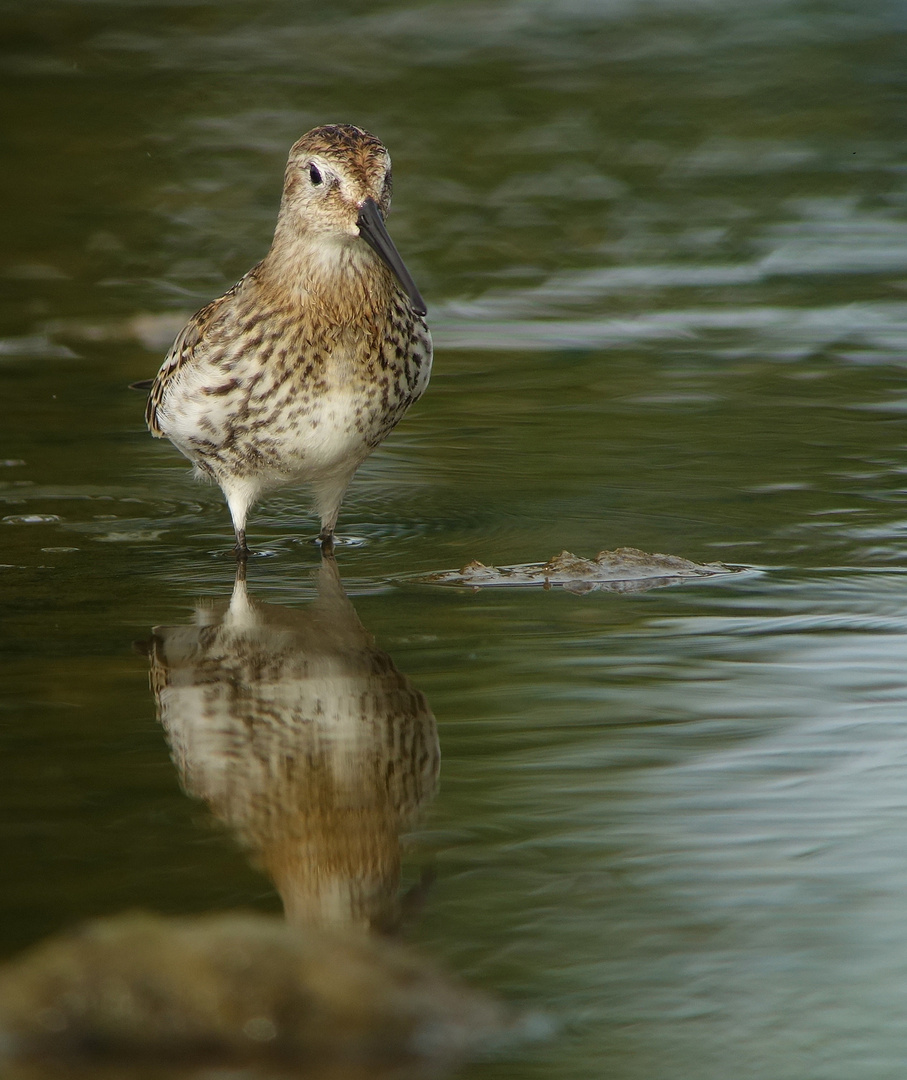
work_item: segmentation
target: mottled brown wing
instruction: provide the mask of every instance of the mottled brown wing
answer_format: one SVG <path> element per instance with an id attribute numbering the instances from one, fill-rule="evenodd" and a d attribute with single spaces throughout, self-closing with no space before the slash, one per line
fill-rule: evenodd
<path id="1" fill-rule="evenodd" d="M 193 362 L 198 345 L 204 341 L 209 329 L 219 318 L 235 296 L 255 273 L 257 267 L 248 273 L 226 293 L 203 308 L 192 317 L 176 338 L 152 384 L 145 412 L 145 417 L 148 428 L 155 437 L 163 437 L 163 432 L 158 421 L 158 411 L 166 391 L 168 383 L 183 367 Z"/>

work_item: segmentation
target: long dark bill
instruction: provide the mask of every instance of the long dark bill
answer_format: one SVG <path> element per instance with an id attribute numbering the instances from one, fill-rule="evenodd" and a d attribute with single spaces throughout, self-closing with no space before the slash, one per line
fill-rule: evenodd
<path id="1" fill-rule="evenodd" d="M 361 205 L 357 221 L 360 235 L 381 258 L 396 276 L 411 301 L 414 313 L 423 317 L 427 312 L 425 301 L 404 264 L 386 229 L 379 207 L 373 199 L 367 198 Z"/>

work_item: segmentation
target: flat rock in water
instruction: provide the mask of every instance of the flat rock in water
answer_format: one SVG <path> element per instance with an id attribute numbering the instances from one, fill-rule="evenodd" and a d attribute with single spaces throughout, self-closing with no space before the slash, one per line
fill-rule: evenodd
<path id="1" fill-rule="evenodd" d="M 305 1077 L 314 1063 L 368 1064 L 367 1076 L 380 1075 L 379 1066 L 415 1062 L 450 1064 L 515 1031 L 515 1017 L 494 999 L 457 982 L 402 945 L 361 935 L 292 927 L 275 917 L 241 914 L 179 918 L 134 914 L 99 921 L 42 943 L 0 969 L 0 1061 L 5 1062 L 2 1076 L 44 1075 L 33 1071 L 36 1061 L 54 1059 L 59 1065 L 95 1062 L 214 1062 L 236 1067 L 261 1064 L 306 1065 Z M 360 1075 L 344 1068 L 338 1075 Z"/>
<path id="2" fill-rule="evenodd" d="M 601 590 L 620 592 L 640 591 L 690 580 L 738 573 L 741 569 L 719 563 L 699 564 L 679 557 L 657 553 L 651 554 L 635 548 L 623 547 L 610 551 L 602 551 L 593 559 L 587 560 L 565 551 L 547 562 L 500 567 L 487 566 L 475 560 L 458 571 L 443 571 L 413 579 L 421 583 L 477 588 L 506 586 L 513 587 L 561 587 L 571 592 L 580 593 Z"/>

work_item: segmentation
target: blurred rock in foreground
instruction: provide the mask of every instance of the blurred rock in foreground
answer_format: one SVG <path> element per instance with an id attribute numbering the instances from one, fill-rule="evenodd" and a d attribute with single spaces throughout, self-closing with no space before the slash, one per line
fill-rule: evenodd
<path id="1" fill-rule="evenodd" d="M 120 1062 L 123 1066 L 179 1064 L 177 1072 L 113 1071 L 115 1076 L 189 1076 L 188 1065 L 229 1066 L 231 1078 L 283 1075 L 330 1077 L 393 1076 L 397 1066 L 448 1068 L 515 1032 L 515 1019 L 496 1001 L 453 980 L 396 943 L 356 935 L 348 938 L 326 928 L 306 931 L 272 917 L 241 914 L 177 918 L 132 914 L 96 922 L 38 945 L 0 969 L 0 1044 L 4 1078 L 69 1076 L 68 1067 Z M 56 1063 L 51 1071 L 40 1071 L 41 1061 Z"/>

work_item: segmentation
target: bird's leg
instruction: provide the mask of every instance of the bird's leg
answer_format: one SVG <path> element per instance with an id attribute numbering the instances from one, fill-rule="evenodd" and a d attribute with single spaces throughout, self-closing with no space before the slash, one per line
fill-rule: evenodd
<path id="1" fill-rule="evenodd" d="M 234 550 L 237 560 L 241 561 L 247 559 L 249 554 L 245 530 L 247 513 L 255 491 L 248 485 L 236 485 L 228 482 L 224 485 L 221 478 L 216 476 L 217 482 L 222 484 L 230 512 L 235 534 L 235 543 Z"/>
<path id="2" fill-rule="evenodd" d="M 334 552 L 334 533 L 344 493 L 352 477 L 357 462 L 339 475 L 335 473 L 313 484 L 315 499 L 315 506 L 320 518 L 321 526 L 318 541 L 324 553 L 330 555 Z"/>

